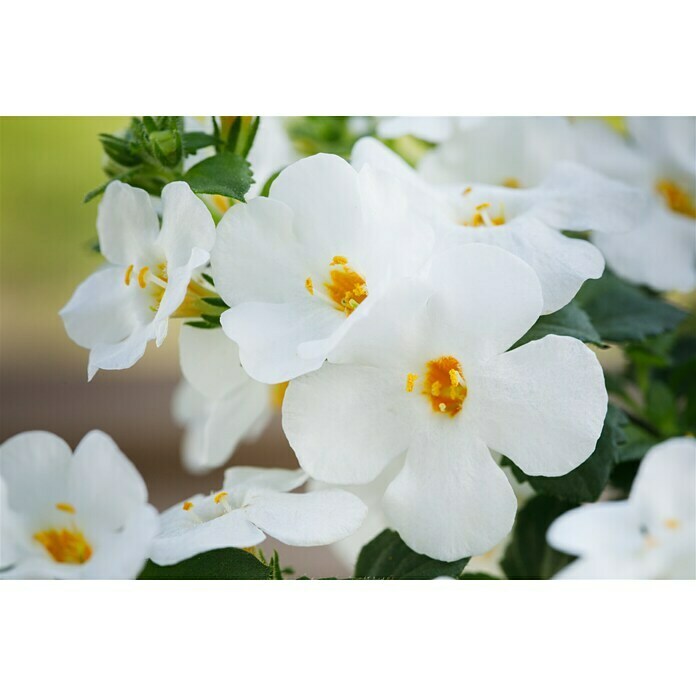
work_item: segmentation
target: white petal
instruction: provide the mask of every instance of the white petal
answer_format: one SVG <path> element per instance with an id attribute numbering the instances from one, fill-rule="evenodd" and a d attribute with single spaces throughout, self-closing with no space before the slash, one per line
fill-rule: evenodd
<path id="1" fill-rule="evenodd" d="M 550 335 L 492 359 L 480 367 L 480 371 L 466 376 L 469 390 L 465 407 L 477 431 L 489 447 L 507 456 L 529 475 L 559 476 L 567 473 L 586 460 L 594 450 L 602 429 L 607 407 L 607 395 L 602 370 L 596 357 L 583 343 L 573 338 Z"/>
<path id="2" fill-rule="evenodd" d="M 284 382 L 320 367 L 326 357 L 322 353 L 310 358 L 299 357 L 298 351 L 301 344 L 328 338 L 338 329 L 346 318 L 342 313 L 321 302 L 315 302 L 309 297 L 293 303 L 275 304 L 260 302 L 248 302 L 229 309 L 221 317 L 222 327 L 226 334 L 239 345 L 241 363 L 248 374 L 254 379 L 269 384 Z"/>
<path id="3" fill-rule="evenodd" d="M 538 220 L 528 216 L 522 216 L 507 225 L 489 228 L 475 228 L 463 235 L 457 235 L 458 243 L 478 241 L 503 248 L 529 264 L 537 274 L 542 289 L 544 314 L 555 312 L 570 302 L 586 280 L 600 277 L 604 269 L 604 259 L 601 253 L 590 243 L 583 240 L 569 238 Z"/>
<path id="4" fill-rule="evenodd" d="M 673 520 L 684 526 L 696 526 L 696 439 L 684 437 L 670 439 L 650 449 L 641 464 L 630 494 L 630 499 L 636 506 L 642 519 L 651 530 L 657 527 L 662 527 L 666 521 Z"/>
<path id="5" fill-rule="evenodd" d="M 657 291 L 679 290 L 685 292 L 696 288 L 696 222 L 692 219 L 664 209 L 661 204 L 655 202 L 644 219 L 627 235 L 594 234 L 592 240 L 603 253 L 609 266 L 620 276 L 631 282 L 646 285 Z"/>
<path id="6" fill-rule="evenodd" d="M 428 307 L 432 323 L 431 341 L 445 354 L 456 354 L 462 365 L 474 363 L 506 350 L 532 326 L 541 313 L 543 305 L 542 294 L 538 278 L 530 266 L 508 252 L 492 246 L 480 244 L 465 244 L 433 259 L 430 280 L 436 291 L 429 301 Z"/>
<path id="7" fill-rule="evenodd" d="M 314 546 L 328 544 L 344 538 L 356 531 L 363 521 L 367 513 L 367 508 L 357 497 L 345 491 L 337 490 L 327 490 L 303 494 L 281 493 L 273 493 L 260 496 L 251 502 L 247 508 L 247 515 L 251 521 L 269 535 L 287 544 L 297 546 Z"/>
<path id="8" fill-rule="evenodd" d="M 108 435 L 96 429 L 85 436 L 75 450 L 68 478 L 68 502 L 74 505 L 81 518 L 85 518 L 101 529 L 116 530 L 127 524 L 131 516 L 147 503 L 147 489 L 139 472 Z"/>
<path id="9" fill-rule="evenodd" d="M 404 467 L 387 489 L 383 502 L 385 513 L 391 527 L 398 531 L 405 543 L 415 551 L 443 561 L 452 561 L 468 556 L 484 553 L 497 544 L 511 530 L 517 505 L 516 498 L 504 473 L 494 461 L 483 442 L 460 427 L 452 420 L 427 432 L 419 432 L 408 450 Z"/>
<path id="10" fill-rule="evenodd" d="M 147 305 L 149 301 L 137 283 L 125 284 L 123 268 L 106 267 L 89 276 L 76 290 L 69 302 L 60 312 L 67 333 L 74 342 L 83 347 L 92 348 L 101 344 L 112 344 L 120 342 L 132 334 L 138 327 L 150 322 L 155 317 Z"/>
<path id="11" fill-rule="evenodd" d="M 582 231 L 592 230 L 619 234 L 628 232 L 644 218 L 649 200 L 648 196 L 640 190 L 613 180 L 577 164 L 566 162 L 554 166 L 544 181 L 534 192 L 537 202 L 534 208 L 534 214 L 551 226 L 559 230 Z"/>
<path id="12" fill-rule="evenodd" d="M 211 399 L 219 399 L 234 390 L 247 384 L 251 380 L 241 366 L 239 358 L 239 350 L 236 344 L 226 336 L 222 330 L 203 330 L 185 325 L 181 327 L 179 341 L 181 370 L 184 376 L 196 389 Z"/>
<path id="13" fill-rule="evenodd" d="M 362 222 L 360 195 L 357 173 L 346 161 L 336 155 L 320 154 L 300 160 L 284 169 L 271 186 L 270 198 L 286 204 L 293 210 L 293 230 L 301 245 L 312 252 L 313 257 L 327 264 L 336 254 L 345 256 L 355 264 L 355 256 L 360 254 L 366 243 Z"/>
<path id="14" fill-rule="evenodd" d="M 223 489 L 228 490 L 235 490 L 239 489 L 256 491 L 285 492 L 290 491 L 304 484 L 308 477 L 306 473 L 300 469 L 292 470 L 276 468 L 238 466 L 229 468 L 225 472 Z"/>
<path id="15" fill-rule="evenodd" d="M 632 505 L 626 501 L 615 502 L 600 502 L 579 507 L 569 511 L 554 520 L 547 532 L 547 541 L 552 547 L 575 556 L 627 555 L 639 549 L 645 542 L 640 532 L 640 522 Z"/>
<path id="16" fill-rule="evenodd" d="M 158 531 L 159 525 L 159 517 L 156 509 L 150 505 L 142 507 L 133 514 L 126 525 L 119 531 L 109 536 L 103 544 L 95 548 L 93 556 L 84 566 L 83 578 L 90 579 L 133 579 L 139 574 L 149 557 L 153 541 Z"/>
<path id="17" fill-rule="evenodd" d="M 161 530 L 153 542 L 150 558 L 159 565 L 171 565 L 208 551 L 223 548 L 246 548 L 258 545 L 265 539 L 265 534 L 249 521 L 244 510 L 236 509 L 209 522 L 197 523 L 178 504 L 163 513 L 160 518 Z"/>
<path id="18" fill-rule="evenodd" d="M 7 500 L 12 509 L 23 516 L 30 517 L 39 514 L 47 505 L 51 507 L 56 503 L 65 502 L 67 477 L 72 458 L 72 451 L 65 441 L 51 433 L 40 431 L 32 431 L 19 434 L 10 438 L 0 446 L 0 475 L 4 481 Z"/>
<path id="19" fill-rule="evenodd" d="M 164 251 L 170 267 L 184 266 L 188 263 L 193 249 L 198 248 L 208 252 L 212 249 L 215 238 L 215 224 L 207 207 L 193 192 L 185 182 L 172 182 L 162 189 L 162 202 L 163 210 L 161 230 L 158 239 L 158 243 Z"/>
<path id="20" fill-rule="evenodd" d="M 154 323 L 136 328 L 133 333 L 124 340 L 115 344 L 102 344 L 96 345 L 91 349 L 88 367 L 88 378 L 90 381 L 99 369 L 125 369 L 132 366 L 142 357 L 149 341 L 154 340 L 157 333 L 157 328 Z"/>
<path id="21" fill-rule="evenodd" d="M 393 117 L 380 120 L 377 130 L 380 137 L 386 139 L 391 139 L 411 135 L 431 143 L 439 143 L 452 136 L 454 129 L 454 119 L 450 117 Z"/>
<path id="22" fill-rule="evenodd" d="M 408 415 L 410 410 L 405 389 L 405 376 L 395 375 L 386 370 L 370 367 L 326 364 L 322 369 L 291 382 L 285 395 L 283 406 L 283 429 L 303 468 L 314 478 L 336 484 L 366 483 L 374 479 L 391 460 L 406 448 L 410 439 Z"/>
<path id="23" fill-rule="evenodd" d="M 247 158 L 251 166 L 255 182 L 245 196 L 248 200 L 259 194 L 269 178 L 283 168 L 299 158 L 286 131 L 283 118 L 265 116 L 261 118 L 255 139 Z"/>
<path id="24" fill-rule="evenodd" d="M 137 267 L 148 265 L 152 259 L 155 242 L 159 229 L 159 222 L 148 193 L 144 190 L 116 181 L 109 184 L 99 205 L 97 220 L 97 227 L 101 252 L 111 263 L 125 267 L 133 264 Z"/>
<path id="25" fill-rule="evenodd" d="M 216 242 L 211 255 L 211 261 L 217 290 L 230 306 L 249 301 L 263 301 L 277 303 L 287 302 L 297 297 L 304 298 L 307 294 L 304 280 L 311 275 L 311 270 L 303 255 L 303 250 L 293 230 L 293 213 L 291 208 L 281 202 L 266 197 L 254 199 L 247 204 L 237 204 L 228 211 L 218 225 Z"/>
<path id="26" fill-rule="evenodd" d="M 646 572 L 644 560 L 639 557 L 621 557 L 604 556 L 577 560 L 562 569 L 554 578 L 560 580 L 596 580 L 619 579 L 647 579 L 651 577 Z"/>

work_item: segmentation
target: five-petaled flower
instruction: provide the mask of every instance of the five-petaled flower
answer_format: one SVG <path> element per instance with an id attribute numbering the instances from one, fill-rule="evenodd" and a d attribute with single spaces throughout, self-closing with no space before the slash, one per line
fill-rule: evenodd
<path id="1" fill-rule="evenodd" d="M 319 370 L 290 382 L 283 406 L 283 428 L 302 466 L 312 477 L 334 484 L 358 484 L 373 481 L 393 458 L 405 453 L 405 465 L 386 489 L 383 503 L 387 520 L 413 550 L 444 561 L 487 552 L 509 532 L 516 512 L 516 498 L 504 473 L 491 456 L 489 448 L 506 455 L 529 475 L 560 476 L 580 465 L 594 450 L 608 405 L 602 370 L 594 354 L 576 338 L 550 336 L 507 351 L 530 328 L 542 311 L 541 287 L 530 266 L 501 248 L 471 243 L 434 258 L 427 282 L 408 280 L 397 285 L 329 357 L 329 362 Z"/>
<path id="2" fill-rule="evenodd" d="M 0 446 L 0 578 L 44 578 L 67 579 L 92 578 L 128 579 L 136 576 L 148 557 L 151 543 L 158 530 L 157 511 L 147 503 L 147 490 L 142 477 L 109 436 L 95 430 L 85 436 L 73 453 L 64 441 L 51 433 L 36 431 L 14 436 Z"/>

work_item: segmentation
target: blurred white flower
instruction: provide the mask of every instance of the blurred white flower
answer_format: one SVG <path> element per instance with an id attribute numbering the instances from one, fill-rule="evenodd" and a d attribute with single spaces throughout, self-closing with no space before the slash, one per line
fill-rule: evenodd
<path id="1" fill-rule="evenodd" d="M 141 358 L 148 342 L 154 339 L 159 347 L 166 337 L 169 317 L 197 317 L 207 308 L 200 298 L 216 294 L 194 275 L 196 270 L 207 264 L 215 236 L 215 225 L 205 205 L 184 182 L 170 183 L 162 191 L 163 212 L 161 228 L 149 195 L 144 191 L 119 182 L 112 182 L 107 188 L 99 207 L 97 222 L 101 252 L 109 264 L 94 273 L 79 286 L 68 303 L 60 312 L 67 333 L 78 345 L 90 349 L 88 372 L 90 380 L 99 369 L 123 369 L 131 366 Z"/>
<path id="2" fill-rule="evenodd" d="M 515 188 L 511 180 L 508 186 L 493 186 L 462 179 L 457 185 L 435 186 L 428 183 L 397 155 L 376 140 L 365 137 L 353 149 L 352 163 L 358 169 L 366 165 L 390 172 L 400 179 L 415 207 L 432 221 L 437 233 L 440 248 L 478 242 L 500 246 L 526 261 L 536 272 L 541 282 L 544 301 L 543 313 L 553 313 L 570 302 L 586 279 L 600 277 L 605 266 L 602 254 L 589 242 L 564 236 L 560 230 L 579 231 L 594 229 L 617 233 L 627 232 L 638 222 L 646 203 L 644 195 L 632 188 L 599 175 L 581 166 L 569 163 L 555 165 L 539 185 L 524 189 Z"/>
<path id="3" fill-rule="evenodd" d="M 696 441 L 692 438 L 674 438 L 652 448 L 647 454 L 641 464 L 628 499 L 623 501 L 593 503 L 571 510 L 555 520 L 548 531 L 548 541 L 551 546 L 580 558 L 561 571 L 556 577 L 566 579 L 673 579 L 696 578 Z"/>
<path id="4" fill-rule="evenodd" d="M 614 271 L 629 281 L 646 285 L 657 291 L 681 290 L 686 292 L 696 288 L 696 118 L 652 117 L 627 118 L 629 139 L 601 121 L 580 120 L 573 125 L 577 135 L 578 150 L 577 159 L 608 175 L 638 187 L 650 195 L 650 205 L 629 236 L 622 237 L 604 234 L 598 229 L 592 236 L 592 240 L 599 248 Z"/>
<path id="5" fill-rule="evenodd" d="M 223 548 L 248 548 L 258 545 L 269 535 L 286 544 L 297 546 L 311 546 L 329 544 L 352 533 L 361 525 L 367 510 L 358 498 L 342 490 L 329 490 L 306 493 L 288 493 L 306 482 L 307 475 L 299 470 L 268 469 L 251 467 L 232 467 L 225 472 L 223 489 L 209 495 L 196 495 L 162 513 L 160 534 L 154 541 L 151 559 L 159 565 L 170 565 L 207 551 Z"/>
<path id="6" fill-rule="evenodd" d="M 220 329 L 204 330 L 183 325 L 180 334 L 180 362 L 184 378 L 175 391 L 172 408 L 175 421 L 185 429 L 182 447 L 182 459 L 187 469 L 193 473 L 204 473 L 223 464 L 229 460 L 240 442 L 256 439 L 268 424 L 274 411 L 279 412 L 287 383 L 268 385 L 252 380 L 240 365 L 238 347 Z"/>
<path id="7" fill-rule="evenodd" d="M 142 477 L 109 436 L 95 430 L 86 435 L 73 453 L 64 441 L 51 433 L 36 431 L 13 436 L 0 447 L 0 578 L 93 579 L 125 579 L 135 577 L 147 560 L 151 543 L 158 530 L 158 512 L 147 503 L 147 490 Z"/>
<path id="8" fill-rule="evenodd" d="M 380 138 L 391 139 L 409 135 L 419 138 L 430 143 L 441 143 L 455 136 L 460 130 L 477 125 L 483 119 L 472 117 L 389 117 L 380 119 L 377 125 L 377 133 Z"/>
<path id="9" fill-rule="evenodd" d="M 231 308 L 222 315 L 223 331 L 239 345 L 241 363 L 252 378 L 268 383 L 280 383 L 320 367 L 327 355 L 370 310 L 395 279 L 415 275 L 426 266 L 430 258 L 433 240 L 431 227 L 412 210 L 397 178 L 366 166 L 359 173 L 338 156 L 321 154 L 301 160 L 285 169 L 274 182 L 268 198 L 255 198 L 247 204 L 235 205 L 220 222 L 211 261 L 217 290 Z"/>
<path id="10" fill-rule="evenodd" d="M 593 451 L 602 428 L 608 402 L 602 370 L 594 354 L 576 338 L 549 336 L 505 353 L 533 324 L 543 308 L 538 278 L 527 264 L 505 251 L 492 246 L 469 243 L 433 259 L 428 283 L 410 279 L 397 284 L 347 338 L 329 354 L 329 362 L 317 371 L 294 380 L 288 387 L 283 407 L 283 428 L 303 468 L 316 479 L 339 485 L 366 483 L 375 479 L 396 456 L 406 453 L 405 466 L 385 490 L 384 508 L 389 524 L 413 550 L 444 561 L 487 552 L 511 530 L 517 500 L 504 473 L 492 458 L 489 448 L 506 455 L 529 475 L 562 476 L 583 462 Z"/>

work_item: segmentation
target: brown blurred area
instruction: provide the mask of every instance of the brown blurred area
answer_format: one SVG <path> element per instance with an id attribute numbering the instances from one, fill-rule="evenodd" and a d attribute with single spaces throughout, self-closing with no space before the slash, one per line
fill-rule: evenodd
<path id="1" fill-rule="evenodd" d="M 142 360 L 130 370 L 112 372 L 100 371 L 91 383 L 87 383 L 87 351 L 69 341 L 57 312 L 68 301 L 74 289 L 102 260 L 89 246 L 95 241 L 97 202 L 82 203 L 83 194 L 103 182 L 98 132 L 113 132 L 126 125 L 127 118 L 40 117 L 42 118 L 0 118 L 0 440 L 26 430 L 47 430 L 63 437 L 73 448 L 88 431 L 98 428 L 108 433 L 142 473 L 154 505 L 162 509 L 197 492 L 206 492 L 221 486 L 222 470 L 200 477 L 184 472 L 179 455 L 181 432 L 172 421 L 170 410 L 171 395 L 179 377 L 177 342 L 178 322 L 170 322 L 170 334 L 161 349 L 151 344 Z M 295 468 L 298 464 L 281 431 L 279 415 L 257 442 L 239 447 L 230 464 Z M 311 577 L 345 576 L 348 571 L 325 549 L 288 548 L 276 542 L 266 542 L 263 547 L 278 548 L 282 562 Z"/>

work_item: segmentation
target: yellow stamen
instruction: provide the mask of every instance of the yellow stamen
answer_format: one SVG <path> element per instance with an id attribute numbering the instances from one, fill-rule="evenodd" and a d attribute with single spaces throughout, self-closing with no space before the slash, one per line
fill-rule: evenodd
<path id="1" fill-rule="evenodd" d="M 445 413 L 445 412 L 447 409 L 447 407 L 445 403 L 444 402 L 440 402 L 438 406 L 440 412 Z"/>
<path id="2" fill-rule="evenodd" d="M 56 503 L 55 507 L 58 510 L 65 512 L 69 514 L 75 514 L 76 510 L 71 504 L 67 503 Z"/>
<path id="3" fill-rule="evenodd" d="M 670 518 L 663 521 L 666 528 L 673 531 L 678 529 L 682 525 L 679 519 L 674 518 Z"/>
<path id="4" fill-rule="evenodd" d="M 521 185 L 518 179 L 513 177 L 510 177 L 503 180 L 502 185 L 505 187 L 515 189 L 521 188 Z"/>
<path id="5" fill-rule="evenodd" d="M 442 386 L 440 382 L 439 381 L 435 381 L 432 385 L 430 391 L 431 395 L 436 397 L 440 395 L 441 387 Z"/>
<path id="6" fill-rule="evenodd" d="M 145 288 L 147 284 L 145 277 L 150 267 L 146 266 L 141 268 L 139 272 L 137 277 L 138 283 L 141 288 Z"/>
<path id="7" fill-rule="evenodd" d="M 314 295 L 314 290 L 313 283 L 311 277 L 307 277 L 305 281 L 305 286 L 308 292 L 312 295 Z"/>
<path id="8" fill-rule="evenodd" d="M 277 384 L 271 385 L 271 402 L 273 406 L 279 410 L 281 409 L 286 391 L 289 385 L 289 382 L 282 382 Z"/>
<path id="9" fill-rule="evenodd" d="M 696 218 L 696 206 L 687 191 L 676 183 L 667 179 L 661 179 L 656 183 L 655 188 L 657 192 L 663 199 L 667 205 L 673 212 L 687 216 L 687 217 Z"/>
<path id="10" fill-rule="evenodd" d="M 457 386 L 459 383 L 459 373 L 454 369 L 450 369 L 449 372 L 450 384 L 453 386 Z"/>
<path id="11" fill-rule="evenodd" d="M 478 211 L 481 211 L 486 209 L 490 207 L 491 204 L 486 202 L 487 203 L 484 203 L 477 205 L 475 209 Z"/>
<path id="12" fill-rule="evenodd" d="M 469 187 L 466 187 L 462 194 L 462 195 L 466 195 L 470 193 L 472 191 L 472 187 L 471 186 L 467 186 Z"/>
<path id="13" fill-rule="evenodd" d="M 443 356 L 427 363 L 422 394 L 430 399 L 433 410 L 439 413 L 447 414 L 453 417 L 461 411 L 468 392 L 463 375 L 461 365 L 457 359 L 452 356 Z M 446 393 L 442 393 L 443 384 L 449 384 L 449 388 Z"/>
<path id="14" fill-rule="evenodd" d="M 192 502 L 188 501 L 187 501 L 183 503 L 182 507 L 184 511 L 188 511 L 192 509 L 193 509 L 194 505 Z"/>
<path id="15" fill-rule="evenodd" d="M 418 379 L 418 375 L 414 373 L 408 373 L 406 383 L 406 392 L 412 392 L 414 388 L 415 381 Z"/>
<path id="16" fill-rule="evenodd" d="M 228 493 L 225 491 L 221 491 L 214 496 L 214 501 L 217 505 L 223 501 L 228 497 Z"/>
<path id="17" fill-rule="evenodd" d="M 350 315 L 368 295 L 365 278 L 348 266 L 346 257 L 334 256 L 330 266 L 340 266 L 330 270 L 330 276 L 331 282 L 325 284 L 329 297 L 338 309 Z"/>
<path id="18" fill-rule="evenodd" d="M 69 529 L 49 529 L 34 534 L 33 538 L 42 545 L 55 561 L 59 563 L 76 564 L 82 564 L 88 561 L 92 554 L 92 549 L 82 533 L 77 528 Z"/>
<path id="19" fill-rule="evenodd" d="M 132 263 L 126 270 L 124 280 L 125 284 L 128 286 L 130 285 L 131 277 L 134 267 Z"/>
<path id="20" fill-rule="evenodd" d="M 227 211 L 230 207 L 230 202 L 228 198 L 224 196 L 217 194 L 211 195 L 211 198 L 213 203 L 218 210 L 223 213 Z"/>
<path id="21" fill-rule="evenodd" d="M 348 261 L 346 257 L 338 255 L 334 256 L 330 264 L 331 265 L 346 265 Z"/>

